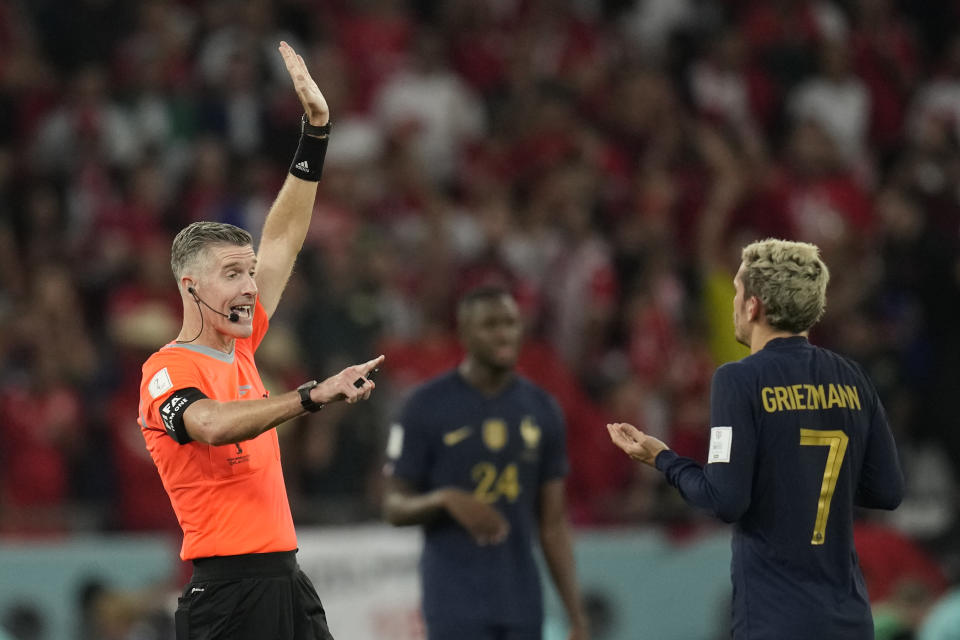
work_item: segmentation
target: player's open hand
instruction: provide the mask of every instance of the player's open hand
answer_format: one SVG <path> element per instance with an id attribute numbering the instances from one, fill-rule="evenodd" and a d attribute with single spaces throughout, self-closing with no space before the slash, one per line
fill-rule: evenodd
<path id="1" fill-rule="evenodd" d="M 380 366 L 386 358 L 383 354 L 362 364 L 349 366 L 337 374 L 328 378 L 311 390 L 311 398 L 316 402 L 325 404 L 342 400 L 352 404 L 369 398 L 376 385 L 370 377 L 372 372 Z"/>
<path id="2" fill-rule="evenodd" d="M 492 506 L 479 500 L 470 493 L 460 489 L 445 489 L 443 495 L 444 505 L 448 513 L 471 534 L 479 545 L 498 544 L 505 540 L 509 532 L 509 522 Z"/>
<path id="3" fill-rule="evenodd" d="M 649 465 L 653 466 L 657 455 L 668 448 L 666 444 L 654 437 L 645 434 L 632 425 L 627 423 L 607 424 L 607 429 L 614 444 L 634 459 Z"/>
<path id="4" fill-rule="evenodd" d="M 327 102 L 319 88 L 309 72 L 302 57 L 285 41 L 280 42 L 279 51 L 282 56 L 306 115 L 310 124 L 317 126 L 325 125 L 329 120 L 329 108 Z"/>

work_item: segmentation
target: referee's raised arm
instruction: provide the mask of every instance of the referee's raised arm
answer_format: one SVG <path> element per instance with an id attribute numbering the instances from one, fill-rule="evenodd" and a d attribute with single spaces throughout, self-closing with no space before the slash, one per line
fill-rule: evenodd
<path id="1" fill-rule="evenodd" d="M 256 279 L 259 291 L 259 300 L 270 318 L 276 309 L 308 230 L 327 145 L 329 130 L 329 108 L 321 91 L 307 69 L 302 58 L 285 42 L 280 42 L 279 49 L 304 110 L 300 143 L 286 179 L 266 218 L 257 255 L 258 262 Z"/>

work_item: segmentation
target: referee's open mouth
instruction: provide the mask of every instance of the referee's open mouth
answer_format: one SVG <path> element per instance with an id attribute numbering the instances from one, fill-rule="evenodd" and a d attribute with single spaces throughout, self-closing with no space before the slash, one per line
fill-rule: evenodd
<path id="1" fill-rule="evenodd" d="M 236 305 L 230 307 L 230 312 L 236 312 L 241 319 L 248 319 L 252 318 L 253 305 Z"/>

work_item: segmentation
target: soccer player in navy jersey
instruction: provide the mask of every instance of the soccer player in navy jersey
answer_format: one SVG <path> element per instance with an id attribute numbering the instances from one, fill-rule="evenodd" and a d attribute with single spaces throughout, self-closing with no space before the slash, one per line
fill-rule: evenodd
<path id="1" fill-rule="evenodd" d="M 568 471 L 563 416 L 553 397 L 514 371 L 522 336 L 520 314 L 514 298 L 503 288 L 483 287 L 466 294 L 458 306 L 458 322 L 461 340 L 467 353 L 459 367 L 424 384 L 411 395 L 389 435 L 384 517 L 394 525 L 424 525 L 425 541 L 421 562 L 424 617 L 429 640 L 541 640 L 543 615 L 540 579 L 531 546 L 536 535 L 570 621 L 570 640 L 587 640 L 586 623 L 577 587 L 564 494 L 564 477 Z"/>
<path id="2" fill-rule="evenodd" d="M 721 366 L 714 375 L 711 393 L 711 434 L 706 466 L 677 455 L 662 442 L 625 423 L 607 424 L 612 441 L 631 457 L 659 469 L 690 505 L 707 509 L 725 522 L 735 523 L 732 546 L 733 611 L 732 636 L 737 640 L 873 640 L 874 632 L 869 600 L 853 543 L 854 506 L 894 510 L 903 495 L 903 479 L 894 442 L 881 402 L 863 369 L 853 361 L 807 342 L 808 330 L 824 315 L 828 270 L 815 245 L 770 239 L 745 246 L 735 279 L 734 322 L 736 339 L 752 349 L 749 357 Z"/>

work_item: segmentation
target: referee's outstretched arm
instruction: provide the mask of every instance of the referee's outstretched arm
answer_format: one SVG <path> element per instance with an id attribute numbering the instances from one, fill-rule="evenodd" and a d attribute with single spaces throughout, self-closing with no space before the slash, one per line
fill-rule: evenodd
<path id="1" fill-rule="evenodd" d="M 181 410 L 177 410 L 172 418 L 176 440 L 181 444 L 193 441 L 218 446 L 246 441 L 290 419 L 306 413 L 301 393 L 297 390 L 266 398 L 251 400 L 219 401 L 205 396 L 197 390 L 198 396 L 188 397 Z M 351 366 L 317 384 L 309 390 L 310 399 L 319 406 L 342 400 L 352 404 L 369 398 L 375 386 L 374 381 L 368 378 L 370 372 L 382 364 L 385 358 L 381 355 L 365 363 Z"/>

